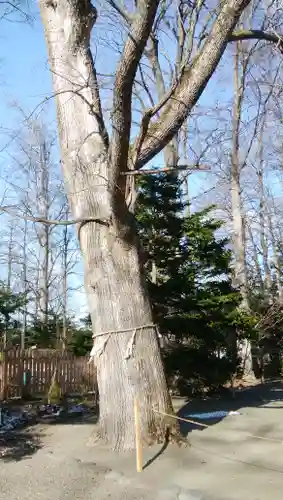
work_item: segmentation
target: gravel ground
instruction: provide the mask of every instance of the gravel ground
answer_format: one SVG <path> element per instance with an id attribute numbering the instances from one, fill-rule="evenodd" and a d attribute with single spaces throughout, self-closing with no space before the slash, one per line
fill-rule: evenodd
<path id="1" fill-rule="evenodd" d="M 58 500 L 111 500 L 155 500 L 162 499 L 198 500 L 202 497 L 188 496 L 180 496 L 185 488 L 171 487 L 164 490 L 152 489 L 152 485 L 140 482 L 135 471 L 135 463 L 131 454 L 123 454 L 120 465 L 128 471 L 127 475 L 117 469 L 118 454 L 113 456 L 108 451 L 90 445 L 93 430 L 93 426 L 86 424 L 71 425 L 37 426 L 30 431 L 25 431 L 24 435 L 31 448 L 26 447 L 27 454 L 19 452 L 20 447 L 16 446 L 16 453 L 10 453 L 4 458 L 0 468 L 0 483 L 1 499 L 18 500 L 47 500 L 51 499 Z M 126 462 L 130 461 L 131 465 Z"/>
<path id="2" fill-rule="evenodd" d="M 91 438 L 95 425 L 87 422 L 50 425 L 38 425 L 30 430 L 21 430 L 12 442 L 2 443 L 2 451 L 6 445 L 6 453 L 0 461 L 0 498 L 4 500 L 142 500 L 238 500 L 245 498 L 252 500 L 265 500 L 270 497 L 274 500 L 282 500 L 283 457 L 282 452 L 283 428 L 283 385 L 278 383 L 259 388 L 253 393 L 246 392 L 242 400 L 233 403 L 233 410 L 239 410 L 240 415 L 229 416 L 218 422 L 213 422 L 209 428 L 202 431 L 190 429 L 189 440 L 192 446 L 185 448 L 169 447 L 140 474 L 135 473 L 135 453 L 114 454 L 101 447 L 91 445 Z M 144 458 L 145 463 L 156 455 L 161 448 L 154 447 L 145 451 Z M 217 403 L 208 402 L 205 409 L 204 402 L 200 406 L 203 411 L 220 409 Z M 195 411 L 196 403 L 193 408 L 184 408 L 184 412 Z M 265 437 L 264 441 L 257 439 L 255 435 Z M 226 405 L 221 401 L 221 408 Z"/>

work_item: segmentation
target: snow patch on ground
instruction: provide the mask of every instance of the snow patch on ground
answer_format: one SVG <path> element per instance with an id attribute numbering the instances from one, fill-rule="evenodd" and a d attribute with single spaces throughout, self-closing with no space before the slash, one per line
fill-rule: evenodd
<path id="1" fill-rule="evenodd" d="M 193 413 L 185 416 L 185 418 L 197 419 L 201 420 L 220 419 L 224 418 L 228 416 L 237 415 L 241 415 L 241 413 L 237 411 L 210 411 L 212 412 L 207 412 Z"/>

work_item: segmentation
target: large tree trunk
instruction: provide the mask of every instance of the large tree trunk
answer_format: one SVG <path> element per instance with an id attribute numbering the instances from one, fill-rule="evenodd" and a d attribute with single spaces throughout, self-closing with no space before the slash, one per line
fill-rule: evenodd
<path id="1" fill-rule="evenodd" d="M 100 116 L 96 76 L 89 45 L 90 32 L 97 12 L 90 10 L 89 2 L 60 1 L 56 2 L 41 0 L 40 4 L 56 98 L 57 113 L 63 171 L 70 208 L 75 218 L 85 221 L 77 225 L 79 239 L 84 262 L 85 286 L 95 335 L 105 332 L 109 333 L 94 338 L 93 358 L 97 368 L 100 399 L 100 423 L 102 436 L 114 449 L 133 449 L 135 444 L 134 431 L 134 396 L 138 397 L 141 409 L 142 438 L 147 442 L 158 437 L 165 438 L 168 422 L 156 410 L 163 412 L 171 411 L 171 404 L 164 374 L 156 332 L 152 322 L 152 313 L 140 263 L 138 244 L 133 220 L 127 209 L 123 196 L 119 196 L 119 190 L 111 185 L 111 162 Z"/>

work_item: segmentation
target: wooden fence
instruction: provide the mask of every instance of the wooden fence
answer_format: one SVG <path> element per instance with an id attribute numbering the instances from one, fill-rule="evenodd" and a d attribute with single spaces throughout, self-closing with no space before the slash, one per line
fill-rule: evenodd
<path id="1" fill-rule="evenodd" d="M 90 357 L 74 357 L 71 353 L 54 350 L 33 349 L 25 350 L 18 349 L 0 350 L 0 393 L 2 399 L 22 398 L 27 391 L 30 396 L 34 397 L 46 395 L 50 386 L 53 375 L 56 369 L 56 377 L 60 384 L 62 394 L 78 394 L 96 391 L 96 375 L 93 363 L 88 363 Z"/>

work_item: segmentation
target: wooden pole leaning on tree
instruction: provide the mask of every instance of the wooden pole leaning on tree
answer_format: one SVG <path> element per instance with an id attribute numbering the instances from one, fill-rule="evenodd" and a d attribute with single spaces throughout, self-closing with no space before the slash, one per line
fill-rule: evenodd
<path id="1" fill-rule="evenodd" d="M 136 462 L 137 472 L 141 472 L 143 470 L 142 461 L 142 450 L 141 435 L 140 420 L 140 416 L 139 405 L 137 397 L 135 397 L 134 402 L 134 410 L 135 426 L 136 446 Z"/>

